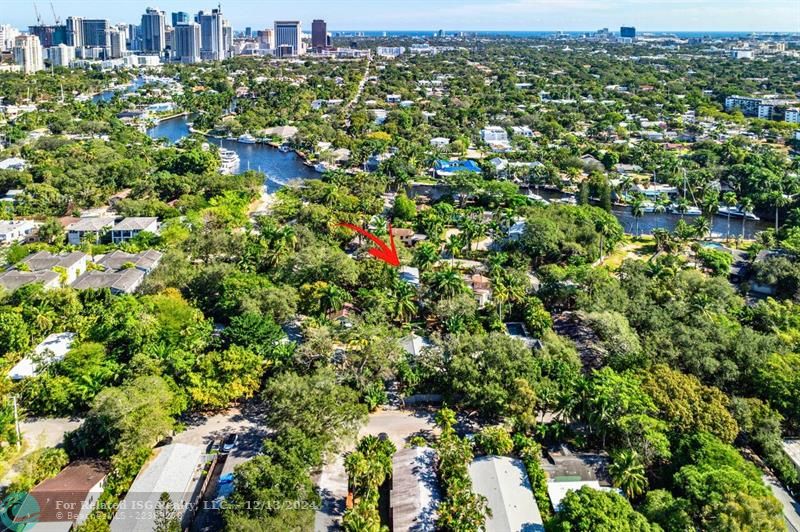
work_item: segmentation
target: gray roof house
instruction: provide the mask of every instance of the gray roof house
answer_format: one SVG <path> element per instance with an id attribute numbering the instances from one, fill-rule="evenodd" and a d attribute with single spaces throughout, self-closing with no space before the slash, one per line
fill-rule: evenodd
<path id="1" fill-rule="evenodd" d="M 158 266 L 164 253 L 154 250 L 148 250 L 134 254 L 128 253 L 120 250 L 116 250 L 107 254 L 96 260 L 97 264 L 102 266 L 107 270 L 122 270 L 126 264 L 131 264 L 137 269 L 145 273 L 149 273 Z"/>
<path id="2" fill-rule="evenodd" d="M 80 245 L 87 234 L 93 235 L 93 242 L 96 243 L 100 240 L 101 235 L 113 226 L 115 219 L 112 217 L 88 217 L 82 218 L 66 227 L 68 241 L 70 245 Z"/>
<path id="3" fill-rule="evenodd" d="M 88 258 L 88 254 L 81 252 L 72 252 L 64 254 L 53 254 L 47 251 L 39 251 L 27 257 L 21 261 L 33 272 L 46 271 L 51 271 L 55 268 L 63 268 L 66 272 L 66 284 L 70 284 L 82 272 L 86 270 Z"/>
<path id="4" fill-rule="evenodd" d="M 185 444 L 175 443 L 154 449 L 154 457 L 143 466 L 127 493 L 110 525 L 111 532 L 151 532 L 154 528 L 154 514 L 153 509 L 158 503 L 159 498 L 164 491 L 169 494 L 181 522 L 181 531 L 188 526 L 188 519 L 191 514 L 191 506 L 195 502 L 204 477 L 203 473 L 205 461 L 204 448 Z"/>
<path id="5" fill-rule="evenodd" d="M 71 284 L 72 288 L 79 290 L 108 288 L 113 295 L 128 294 L 133 293 L 143 282 L 145 274 L 142 270 L 135 268 L 131 268 L 118 271 L 103 271 L 91 270 L 86 272 L 81 275 Z"/>
<path id="6" fill-rule="evenodd" d="M 5 272 L 0 273 L 0 285 L 7 291 L 12 292 L 18 288 L 33 283 L 42 283 L 45 289 L 58 288 L 60 285 L 60 277 L 58 273 L 51 271 L 46 271 L 28 272 L 16 270 L 10 270 Z"/>
<path id="7" fill-rule="evenodd" d="M 423 446 L 402 449 L 393 456 L 393 472 L 391 481 L 390 504 L 390 511 L 392 530 L 399 531 L 420 532 L 436 530 L 435 523 L 437 516 L 437 509 L 441 499 L 436 472 L 436 452 L 430 447 Z"/>
<path id="8" fill-rule="evenodd" d="M 525 468 L 521 460 L 504 456 L 484 456 L 473 460 L 469 467 L 469 473 L 475 492 L 485 497 L 493 515 L 486 519 L 486 532 L 544 532 L 544 526 Z"/>
<path id="9" fill-rule="evenodd" d="M 111 231 L 112 239 L 112 243 L 120 243 L 125 242 L 133 238 L 141 232 L 146 231 L 151 233 L 158 234 L 159 227 L 158 218 L 154 217 L 128 217 L 117 223 L 113 227 Z"/>

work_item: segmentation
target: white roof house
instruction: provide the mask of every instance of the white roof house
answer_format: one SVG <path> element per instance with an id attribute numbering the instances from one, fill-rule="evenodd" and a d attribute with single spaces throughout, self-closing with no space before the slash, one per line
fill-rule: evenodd
<path id="1" fill-rule="evenodd" d="M 486 521 L 486 532 L 544 532 L 544 525 L 524 465 L 520 459 L 503 456 L 484 456 L 476 459 L 468 466 L 474 492 L 485 497 L 492 514 Z"/>
<path id="2" fill-rule="evenodd" d="M 71 347 L 75 337 L 75 333 L 69 332 L 51 334 L 33 350 L 33 354 L 26 356 L 11 369 L 8 374 L 9 378 L 13 380 L 19 380 L 37 375 L 42 366 L 63 360 L 67 353 Z"/>
<path id="3" fill-rule="evenodd" d="M 549 498 L 554 509 L 558 511 L 562 501 L 570 491 L 579 491 L 583 486 L 587 486 L 598 491 L 603 491 L 614 492 L 622 494 L 621 490 L 611 487 L 600 485 L 599 481 L 595 480 L 579 480 L 575 481 L 553 481 L 547 483 L 547 489 Z"/>
<path id="4" fill-rule="evenodd" d="M 162 493 L 168 493 L 182 523 L 181 530 L 188 524 L 184 522 L 190 512 L 190 508 L 198 482 L 202 482 L 204 465 L 204 449 L 198 446 L 176 443 L 154 449 L 155 455 L 140 471 L 127 493 L 110 525 L 111 532 L 151 532 L 154 528 L 154 513 L 152 509 L 156 506 Z"/>
<path id="5" fill-rule="evenodd" d="M 413 333 L 406 336 L 400 340 L 401 347 L 410 355 L 416 357 L 422 353 L 424 349 L 429 347 L 432 345 L 430 341 L 414 333 Z"/>
<path id="6" fill-rule="evenodd" d="M 480 134 L 483 141 L 488 143 L 493 142 L 497 142 L 504 143 L 508 141 L 508 135 L 506 131 L 503 127 L 499 126 L 488 126 L 481 130 Z"/>
<path id="7" fill-rule="evenodd" d="M 420 276 L 419 269 L 414 267 L 407 266 L 403 266 L 398 269 L 400 279 L 416 287 L 420 287 Z"/>
<path id="8" fill-rule="evenodd" d="M 450 140 L 449 138 L 441 137 L 435 137 L 430 140 L 430 145 L 437 148 L 443 148 L 449 145 L 450 144 Z"/>
<path id="9" fill-rule="evenodd" d="M 516 221 L 508 230 L 508 237 L 510 240 L 517 241 L 521 239 L 524 234 L 526 227 L 526 221 L 523 219 Z"/>
<path id="10" fill-rule="evenodd" d="M 390 494 L 390 510 L 392 529 L 396 531 L 434 531 L 437 514 L 437 509 L 441 499 L 435 468 L 436 464 L 436 452 L 430 447 L 423 446 L 403 449 L 397 452 L 393 457 L 393 463 L 392 486 Z"/>
<path id="11" fill-rule="evenodd" d="M 16 157 L 13 157 L 0 161 L 0 169 L 4 170 L 8 169 L 15 170 L 24 170 L 27 164 L 26 160 Z"/>
<path id="12" fill-rule="evenodd" d="M 0 244 L 6 243 L 8 244 L 23 241 L 28 238 L 37 226 L 37 224 L 30 220 L 0 220 Z"/>

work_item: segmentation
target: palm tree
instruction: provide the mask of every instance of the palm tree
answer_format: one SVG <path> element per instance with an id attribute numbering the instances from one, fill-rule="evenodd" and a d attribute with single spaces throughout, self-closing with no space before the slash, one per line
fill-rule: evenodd
<path id="1" fill-rule="evenodd" d="M 445 245 L 446 249 L 451 255 L 451 264 L 453 263 L 455 258 L 459 255 L 464 246 L 464 239 L 462 235 L 456 234 L 452 234 L 449 238 Z"/>
<path id="2" fill-rule="evenodd" d="M 631 199 L 630 205 L 631 213 L 635 220 L 636 233 L 639 237 L 639 220 L 644 214 L 644 207 L 642 198 L 640 196 L 636 196 Z"/>
<path id="3" fill-rule="evenodd" d="M 623 490 L 629 499 L 634 499 L 642 495 L 647 489 L 648 481 L 645 473 L 645 469 L 637 452 L 630 449 L 626 449 L 614 455 L 612 464 L 609 465 L 608 470 L 615 486 Z"/>
<path id="4" fill-rule="evenodd" d="M 396 320 L 404 323 L 416 314 L 417 306 L 416 299 L 417 295 L 416 291 L 409 283 L 396 279 L 392 291 L 390 302 L 392 313 Z"/>
<path id="5" fill-rule="evenodd" d="M 701 210 L 704 218 L 706 218 L 708 223 L 708 233 L 710 236 L 713 226 L 713 216 L 719 211 L 719 199 L 718 195 L 715 191 L 705 195 L 703 199 Z M 698 235 L 702 237 L 705 236 L 705 233 Z"/>
<path id="6" fill-rule="evenodd" d="M 465 293 L 467 289 L 466 285 L 459 272 L 455 269 L 451 267 L 446 267 L 435 272 L 432 277 L 431 285 L 436 293 L 440 294 L 443 297 L 452 297 L 461 293 Z"/>
<path id="7" fill-rule="evenodd" d="M 731 208 L 736 205 L 737 199 L 735 193 L 731 191 L 729 191 L 723 194 L 723 202 L 727 208 L 727 228 L 726 239 L 730 239 L 730 230 Z"/>
<path id="8" fill-rule="evenodd" d="M 745 237 L 745 231 L 746 227 L 747 215 L 752 212 L 753 208 L 753 201 L 747 197 L 743 197 L 740 203 L 740 208 L 742 212 L 743 216 L 742 221 L 742 239 L 746 238 Z"/>
<path id="9" fill-rule="evenodd" d="M 440 257 L 439 251 L 433 243 L 425 241 L 417 245 L 414 251 L 413 264 L 424 271 L 437 262 Z"/>
<path id="10" fill-rule="evenodd" d="M 332 311 L 338 311 L 343 308 L 349 297 L 348 293 L 345 290 L 334 284 L 327 284 L 323 290 L 320 299 L 320 307 L 324 314 Z"/>
<path id="11" fill-rule="evenodd" d="M 509 290 L 505 283 L 498 279 L 497 281 L 493 283 L 492 290 L 492 294 L 493 300 L 497 303 L 498 307 L 498 313 L 501 321 L 503 318 L 503 304 L 510 298 Z"/>
<path id="12" fill-rule="evenodd" d="M 779 210 L 787 205 L 791 203 L 791 197 L 783 193 L 781 188 L 772 194 L 772 200 L 774 204 L 775 208 L 775 232 L 777 233 L 779 229 Z"/>

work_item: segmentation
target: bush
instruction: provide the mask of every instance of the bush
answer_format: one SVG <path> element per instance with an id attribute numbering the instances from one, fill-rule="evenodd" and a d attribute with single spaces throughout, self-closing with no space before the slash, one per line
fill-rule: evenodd
<path id="1" fill-rule="evenodd" d="M 475 443 L 486 455 L 499 455 L 503 456 L 508 455 L 513 451 L 514 445 L 510 435 L 505 428 L 498 426 L 492 427 L 484 427 L 475 437 Z"/>
<path id="2" fill-rule="evenodd" d="M 12 482 L 8 488 L 7 492 L 25 492 L 29 491 L 38 484 L 46 479 L 54 477 L 69 463 L 69 458 L 66 452 L 60 448 L 47 448 L 35 451 L 22 459 L 21 470 L 20 475 Z"/>

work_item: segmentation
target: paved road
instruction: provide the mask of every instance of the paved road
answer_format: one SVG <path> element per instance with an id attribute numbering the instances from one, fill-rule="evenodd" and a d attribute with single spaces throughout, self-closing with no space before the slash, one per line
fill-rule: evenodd
<path id="1" fill-rule="evenodd" d="M 21 422 L 20 427 L 25 447 L 23 457 L 39 449 L 58 446 L 63 442 L 64 436 L 67 432 L 74 430 L 80 426 L 82 420 L 65 418 L 40 418 L 38 419 L 29 419 Z M 18 467 L 12 467 L 3 477 L 0 481 L 0 486 L 7 486 L 19 473 Z M 14 466 L 19 466 L 22 460 L 17 460 Z"/>
<path id="2" fill-rule="evenodd" d="M 435 435 L 437 430 L 434 426 L 433 412 L 425 409 L 415 410 L 382 410 L 370 415 L 368 422 L 359 432 L 359 438 L 369 435 L 377 436 L 384 434 L 395 444 L 398 449 L 402 449 L 411 437 L 417 435 Z M 322 507 L 316 512 L 315 521 L 315 532 L 328 532 L 334 530 L 339 530 L 341 517 L 344 512 L 345 502 L 347 495 L 347 476 L 344 466 L 344 454 L 353 449 L 352 445 L 346 449 L 331 463 L 325 465 L 318 481 L 318 485 L 322 499 Z"/>
<path id="3" fill-rule="evenodd" d="M 782 505 L 784 517 L 790 532 L 796 532 L 800 531 L 800 504 L 795 500 L 791 496 L 774 477 L 768 475 L 764 475 L 763 480 L 766 485 L 769 486 L 775 496 Z"/>
<path id="4" fill-rule="evenodd" d="M 257 404 L 248 404 L 241 408 L 233 408 L 221 413 L 209 416 L 195 416 L 187 421 L 187 429 L 173 437 L 173 442 L 209 447 L 214 442 L 222 442 L 228 434 L 237 433 L 239 438 L 236 448 L 228 453 L 220 470 L 215 472 L 215 477 L 210 480 L 206 497 L 206 501 L 212 501 L 216 495 L 218 478 L 234 471 L 236 467 L 257 455 L 268 432 L 263 422 L 263 413 Z M 223 524 L 220 511 L 212 508 L 210 503 L 203 505 L 192 526 L 194 532 L 208 532 L 220 530 Z"/>

